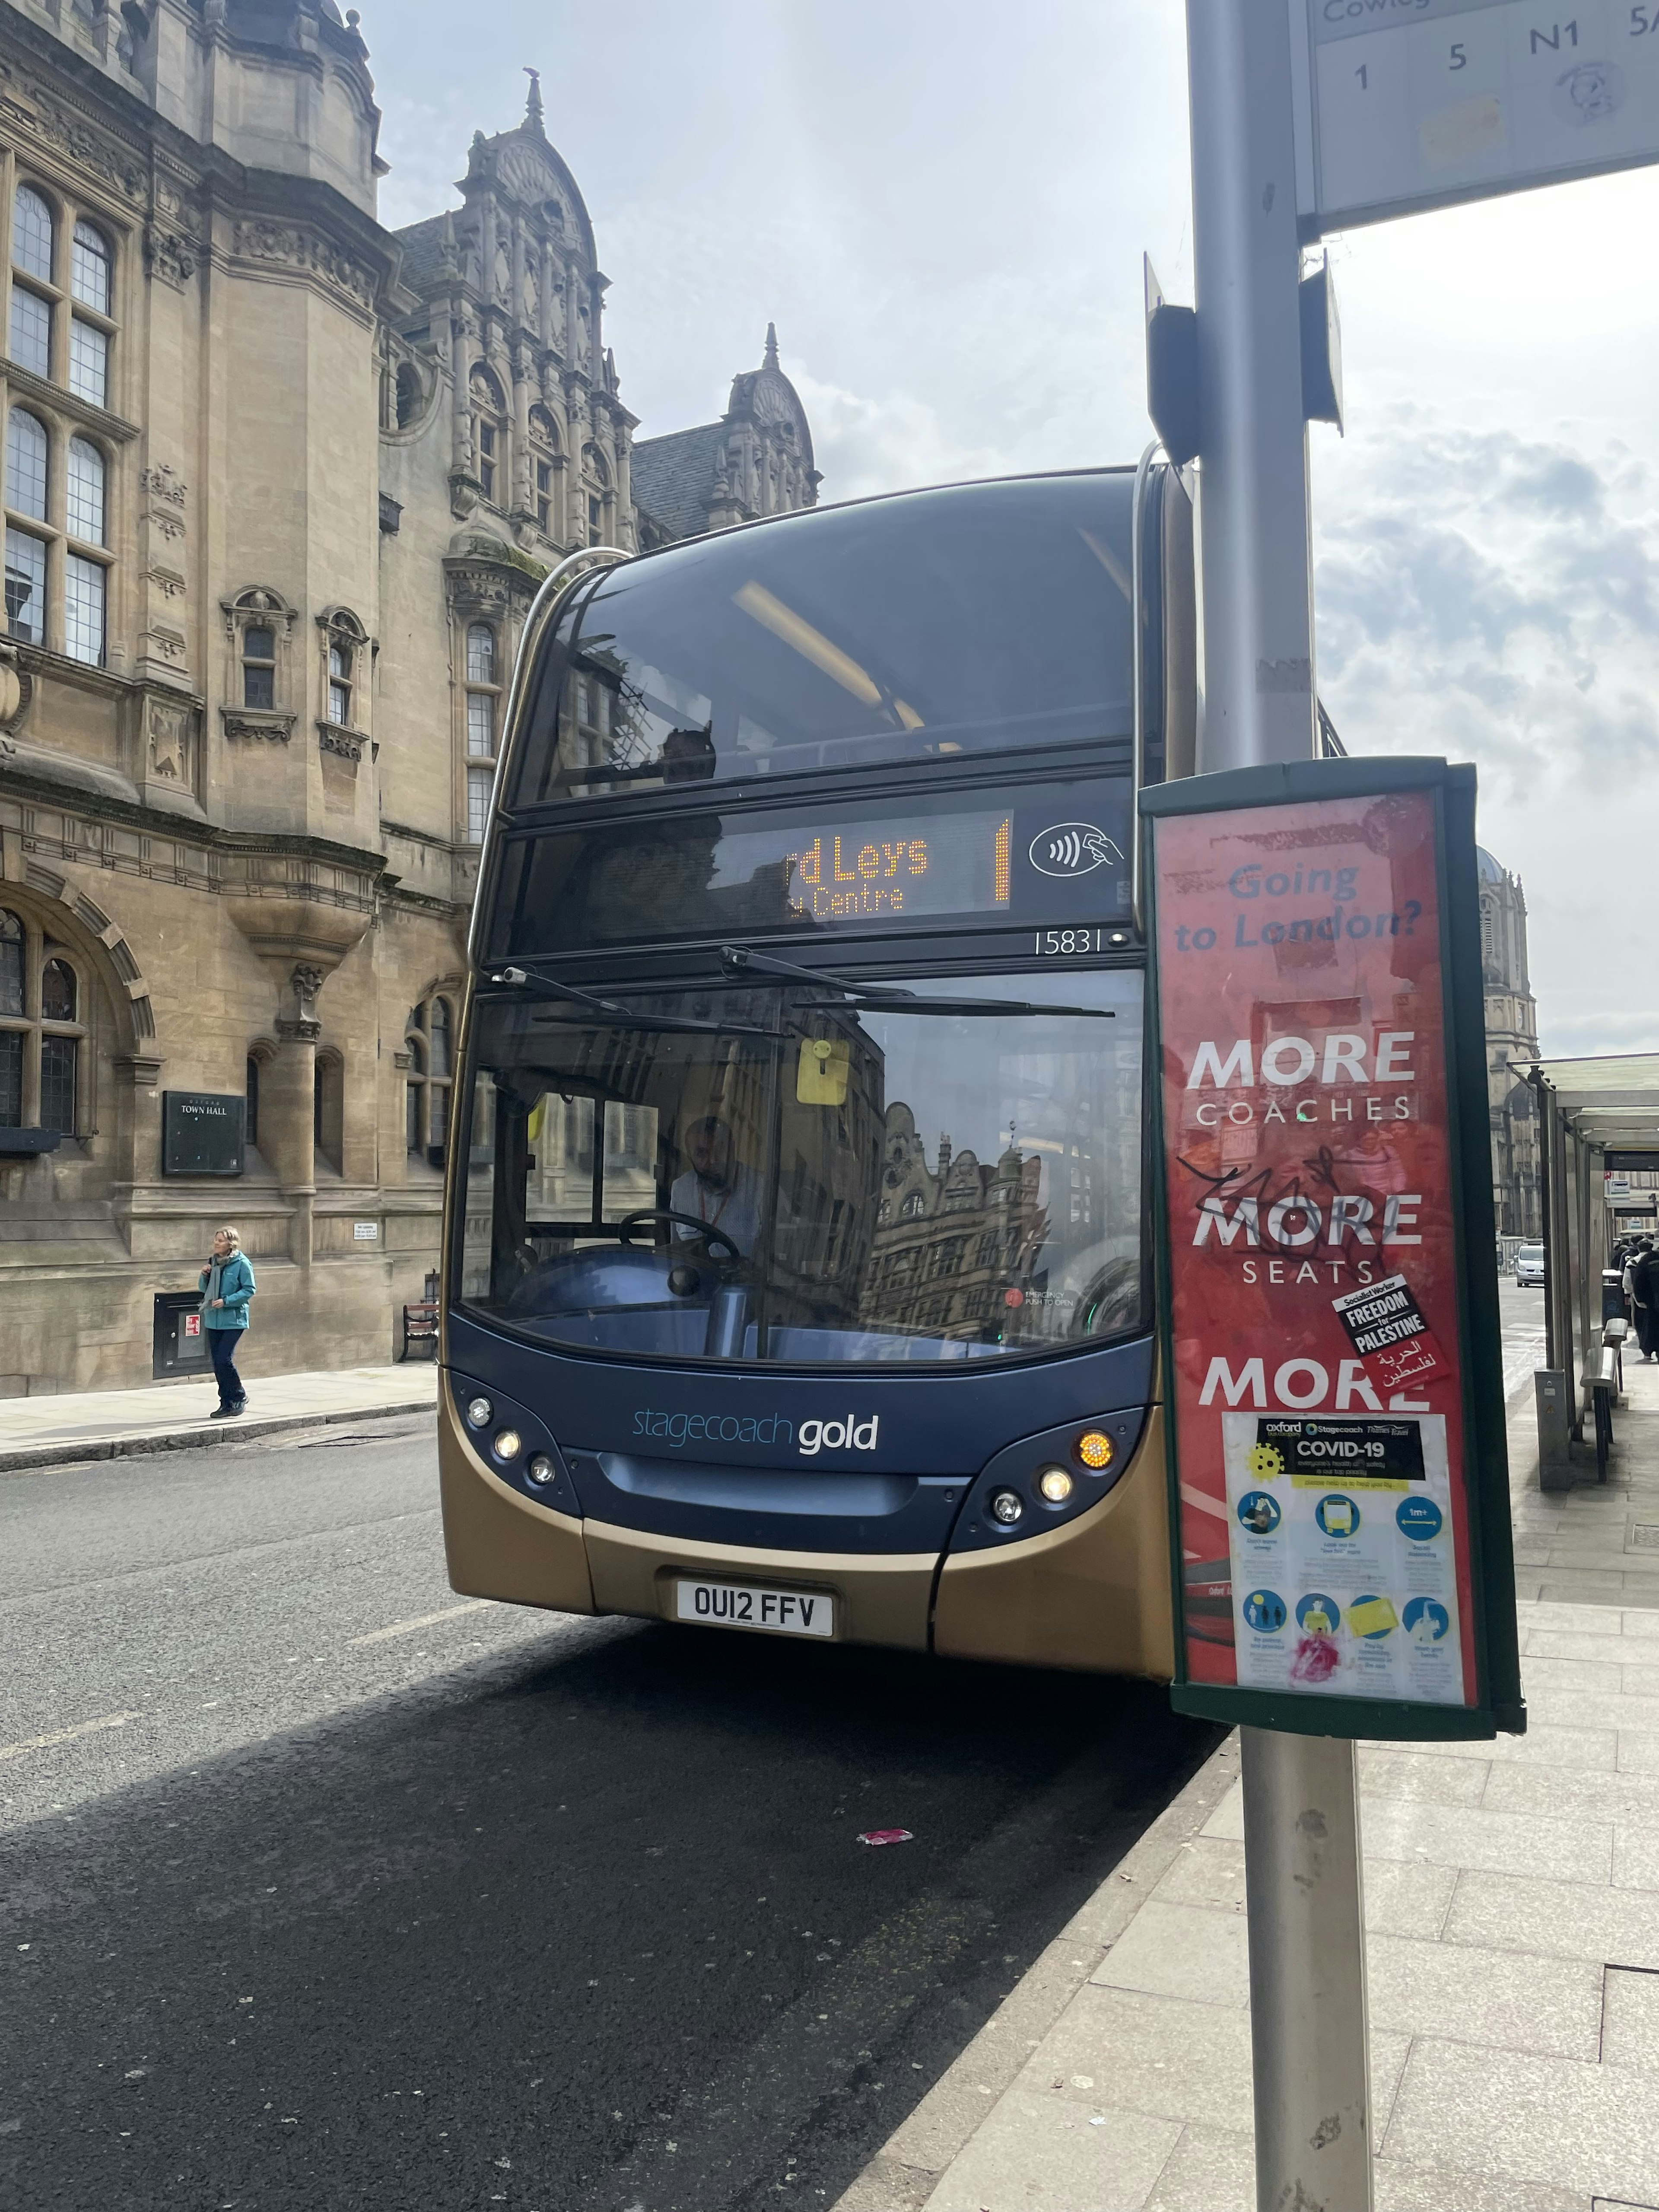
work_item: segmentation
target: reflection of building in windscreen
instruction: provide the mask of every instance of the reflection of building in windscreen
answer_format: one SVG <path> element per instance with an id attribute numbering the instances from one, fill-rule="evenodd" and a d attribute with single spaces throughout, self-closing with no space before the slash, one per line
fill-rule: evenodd
<path id="1" fill-rule="evenodd" d="M 1042 1162 L 1009 1144 L 994 1165 L 982 1165 L 970 1149 L 953 1154 L 951 1136 L 940 1133 L 933 1168 L 909 1105 L 894 1101 L 885 1116 L 884 1168 L 863 1310 L 868 1323 L 962 1339 L 1011 1338 L 1022 1334 L 1023 1307 L 1032 1291 L 1032 1270 L 1048 1233 L 1048 1210 L 1041 1202 Z"/>
<path id="2" fill-rule="evenodd" d="M 592 1097 L 550 1091 L 530 1110 L 526 1131 L 528 1152 L 526 1198 L 526 1224 L 614 1222 L 633 1210 L 656 1205 L 657 1109 L 649 1105 L 632 1106 L 609 1100 L 603 1104 L 603 1155 L 596 1164 L 594 1142 L 596 1102 Z M 595 1164 L 599 1168 L 599 1188 L 595 1188 Z"/>

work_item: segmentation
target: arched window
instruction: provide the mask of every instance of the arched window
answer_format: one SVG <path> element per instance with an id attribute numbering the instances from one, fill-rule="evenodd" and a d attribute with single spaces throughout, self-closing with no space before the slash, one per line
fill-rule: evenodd
<path id="1" fill-rule="evenodd" d="M 496 635 L 489 623 L 473 623 L 467 629 L 465 652 L 466 695 L 466 750 L 470 759 L 491 761 L 495 757 L 498 691 Z"/>
<path id="2" fill-rule="evenodd" d="M 499 382 L 487 364 L 478 362 L 471 373 L 470 389 L 474 416 L 477 478 L 483 500 L 497 505 L 507 482 L 506 402 Z"/>
<path id="3" fill-rule="evenodd" d="M 101 450 L 85 437 L 71 438 L 68 451 L 67 491 L 67 526 L 70 535 L 88 544 L 102 547 L 106 542 L 106 464 Z"/>
<path id="4" fill-rule="evenodd" d="M 586 523 L 586 543 L 591 546 L 605 543 L 606 511 L 610 477 L 609 467 L 598 447 L 590 444 L 584 448 L 582 460 L 583 488 Z"/>
<path id="5" fill-rule="evenodd" d="M 422 396 L 422 384 L 419 372 L 412 362 L 404 362 L 398 366 L 396 375 L 396 422 L 398 428 L 410 428 L 420 410 Z"/>
<path id="6" fill-rule="evenodd" d="M 257 1147 L 258 1140 L 260 1063 L 251 1054 L 246 1058 L 245 1080 L 245 1142 L 248 1147 Z"/>
<path id="7" fill-rule="evenodd" d="M 220 605 L 225 620 L 229 663 L 224 680 L 228 711 L 234 713 L 236 705 L 258 713 L 290 712 L 295 703 L 290 695 L 292 680 L 289 655 L 296 619 L 295 611 L 272 586 L 249 586 Z"/>
<path id="8" fill-rule="evenodd" d="M 335 608 L 319 618 L 325 649 L 325 720 L 342 730 L 358 731 L 364 726 L 362 687 L 367 673 L 365 659 L 368 639 L 360 620 L 349 609 Z"/>
<path id="9" fill-rule="evenodd" d="M 51 206 L 40 192 L 28 185 L 19 185 L 15 198 L 12 232 L 12 259 L 15 269 L 49 284 L 52 282 L 56 222 Z"/>
<path id="10" fill-rule="evenodd" d="M 556 427 L 549 410 L 538 404 L 530 409 L 529 423 L 532 444 L 532 495 L 538 526 L 550 537 L 555 533 L 554 501 L 555 463 L 560 443 Z"/>
<path id="11" fill-rule="evenodd" d="M 74 1135 L 78 1125 L 81 1049 L 86 1032 L 81 1018 L 82 986 L 74 963 L 18 913 L 0 908 L 0 1127 L 36 1127 Z"/>
<path id="12" fill-rule="evenodd" d="M 410 1063 L 406 1075 L 406 1141 L 408 1152 L 423 1156 L 434 1165 L 442 1165 L 448 1133 L 453 1069 L 453 1011 L 448 999 L 436 992 L 410 1012 L 405 1041 Z"/>
<path id="13" fill-rule="evenodd" d="M 45 427 L 35 416 L 22 408 L 13 407 L 8 416 L 5 504 L 15 513 L 44 521 L 47 517 L 49 437 Z"/>
<path id="14" fill-rule="evenodd" d="M 76 222 L 73 235 L 71 262 L 71 292 L 75 300 L 106 317 L 111 313 L 111 256 L 109 245 L 100 232 L 85 220 Z"/>

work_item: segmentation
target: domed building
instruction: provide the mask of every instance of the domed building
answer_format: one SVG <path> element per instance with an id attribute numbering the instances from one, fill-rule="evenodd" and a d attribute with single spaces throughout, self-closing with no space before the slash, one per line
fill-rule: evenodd
<path id="1" fill-rule="evenodd" d="M 1533 1241 L 1542 1235 L 1540 1134 L 1532 1089 L 1517 1073 L 1514 1064 L 1538 1057 L 1536 1010 L 1528 973 L 1526 907 L 1522 883 L 1483 848 L 1477 850 L 1495 1214 L 1500 1237 Z"/>

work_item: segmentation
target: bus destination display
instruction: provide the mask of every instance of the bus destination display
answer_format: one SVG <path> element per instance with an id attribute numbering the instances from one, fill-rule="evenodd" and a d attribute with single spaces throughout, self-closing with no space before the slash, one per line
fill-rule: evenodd
<path id="1" fill-rule="evenodd" d="M 512 935 L 491 957 L 715 934 L 817 930 L 877 933 L 951 921 L 1030 923 L 1039 954 L 1101 951 L 1108 932 L 1126 923 L 1130 907 L 1127 778 L 1030 787 L 1016 797 L 980 793 L 887 805 L 867 801 L 724 814 L 699 808 L 641 820 L 636 812 L 573 833 L 544 831 L 509 847 L 505 862 Z"/>
<path id="2" fill-rule="evenodd" d="M 787 899 L 792 913 L 820 923 L 909 914 L 976 913 L 1009 907 L 1012 816 L 1004 811 L 909 823 L 884 823 L 873 836 L 856 828 L 821 830 L 785 856 Z M 748 842 L 740 838 L 730 841 L 735 848 Z"/>
<path id="3" fill-rule="evenodd" d="M 1433 791 L 1395 790 L 1367 796 L 1170 814 L 1152 823 L 1171 1381 L 1178 1470 L 1185 1682 L 1272 1694 L 1280 1712 L 1300 1700 L 1343 1698 L 1399 1708 L 1481 1706 L 1472 1568 L 1474 1457 L 1461 1360 L 1461 1256 L 1443 923 L 1445 894 Z"/>

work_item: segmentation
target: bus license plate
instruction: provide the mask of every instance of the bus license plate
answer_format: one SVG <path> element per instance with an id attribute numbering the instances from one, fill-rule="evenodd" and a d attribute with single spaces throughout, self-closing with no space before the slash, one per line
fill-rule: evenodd
<path id="1" fill-rule="evenodd" d="M 835 1598 L 822 1593 L 805 1594 L 755 1586 L 682 1579 L 676 1583 L 676 1617 L 683 1621 L 830 1638 L 835 1635 Z"/>

